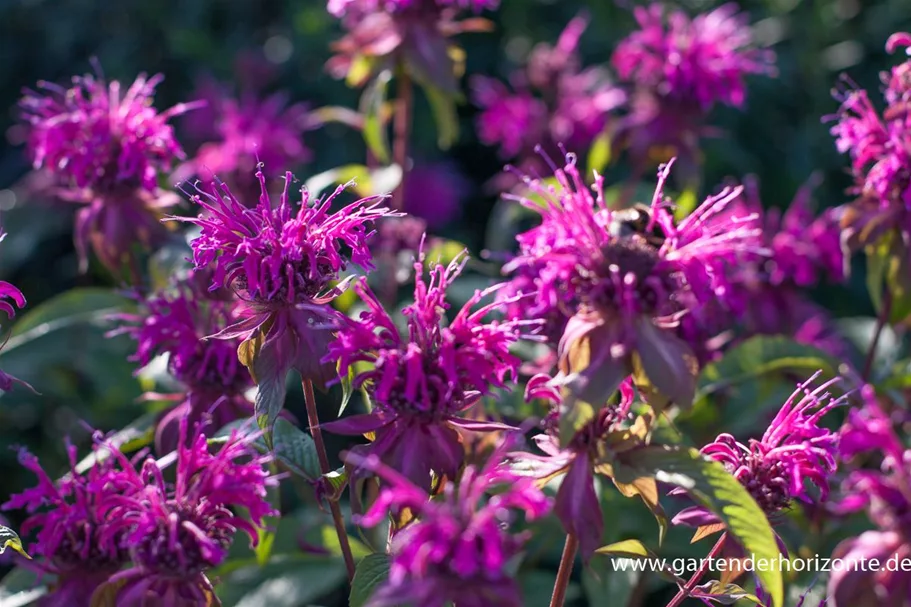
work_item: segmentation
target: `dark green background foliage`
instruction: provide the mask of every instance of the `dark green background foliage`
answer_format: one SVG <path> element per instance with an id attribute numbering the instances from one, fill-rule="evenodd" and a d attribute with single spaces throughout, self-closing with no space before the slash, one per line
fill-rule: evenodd
<path id="1" fill-rule="evenodd" d="M 166 74 L 155 104 L 161 109 L 188 99 L 198 75 L 210 74 L 223 81 L 233 80 L 236 51 L 260 51 L 267 42 L 292 45 L 289 59 L 278 64 L 270 89 L 288 90 L 294 100 L 316 107 L 327 105 L 357 106 L 357 94 L 324 72 L 329 43 L 339 35 L 338 25 L 325 11 L 325 0 L 125 0 L 121 2 L 6 0 L 0 4 L 0 106 L 0 129 L 10 142 L 0 150 L 0 212 L 9 237 L 0 247 L 0 277 L 20 287 L 30 302 L 0 359 L 0 368 L 34 384 L 41 396 L 18 390 L 3 396 L 0 405 L 0 500 L 30 484 L 33 479 L 16 465 L 15 452 L 6 446 L 26 445 L 40 456 L 50 471 L 61 471 L 65 463 L 62 438 L 67 435 L 83 446 L 89 442 L 88 426 L 105 430 L 121 428 L 148 409 L 135 401 L 143 390 L 126 358 L 133 348 L 128 337 L 104 338 L 103 311 L 124 303 L 108 291 L 85 290 L 56 298 L 75 287 L 110 287 L 109 278 L 101 267 L 80 276 L 72 243 L 72 207 L 25 195 L 22 180 L 29 168 L 23 153 L 16 108 L 21 89 L 41 79 L 60 82 L 90 70 L 89 59 L 97 56 L 108 78 L 130 81 L 141 71 Z M 825 179 L 815 194 L 821 207 L 844 204 L 849 179 L 822 118 L 837 108 L 830 91 L 845 71 L 861 86 L 877 91 L 880 72 L 895 62 L 882 49 L 889 34 L 911 28 L 911 5 L 905 0 L 759 0 L 740 3 L 756 25 L 756 37 L 775 48 L 779 78 L 751 78 L 746 111 L 719 108 L 712 120 L 728 134 L 705 145 L 704 195 L 727 178 L 758 175 L 765 204 L 783 207 L 813 171 L 821 171 Z M 495 33 L 463 35 L 468 72 L 505 77 L 538 41 L 554 41 L 565 24 L 582 9 L 592 17 L 580 48 L 586 64 L 606 64 L 616 43 L 634 24 L 628 9 L 607 0 L 502 0 Z M 439 234 L 468 244 L 475 253 L 484 248 L 488 217 L 496 199 L 483 187 L 504 165 L 493 149 L 481 145 L 473 131 L 474 107 L 460 106 L 460 140 L 446 155 L 436 149 L 436 134 L 429 108 L 419 97 L 414 128 L 414 155 L 423 159 L 450 157 L 470 182 L 460 219 Z M 315 160 L 297 174 L 302 177 L 345 164 L 364 162 L 361 136 L 344 126 L 330 125 L 305 136 Z M 531 543 L 523 580 L 531 606 L 550 593 L 563 534 L 554 520 Z M 619 575 L 606 576 L 595 562 L 591 571 L 578 575 L 570 592 L 576 605 L 620 605 L 636 581 Z M 321 584 L 297 583 L 299 603 L 344 604 L 340 572 L 314 559 L 309 570 L 303 560 L 292 569 Z M 847 287 L 822 288 L 816 296 L 839 317 L 870 316 L 862 268 L 858 265 Z M 613 508 L 603 543 L 634 536 L 654 544 L 657 532 L 648 512 L 623 500 L 623 507 Z M 793 548 L 805 546 L 823 554 L 852 530 L 825 533 L 801 510 L 803 537 L 786 538 Z M 686 531 L 672 531 L 662 553 L 668 556 L 700 556 L 708 547 L 689 546 Z M 692 435 L 711 437 L 729 427 L 723 415 L 702 410 Z M 665 605 L 672 588 L 662 583 L 642 604 Z M 715 1 L 683 0 L 684 7 L 694 12 L 711 8 Z M 299 394 L 291 390 L 291 409 L 299 412 Z M 606 490 L 604 500 L 621 502 L 620 495 Z M 745 423 L 730 431 L 755 430 Z"/>

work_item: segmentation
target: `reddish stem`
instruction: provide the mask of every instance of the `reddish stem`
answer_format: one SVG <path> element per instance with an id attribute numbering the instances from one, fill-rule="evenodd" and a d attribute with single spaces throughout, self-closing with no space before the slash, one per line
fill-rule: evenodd
<path id="1" fill-rule="evenodd" d="M 552 595 L 550 607 L 563 607 L 567 590 L 569 583 L 579 545 L 578 539 L 573 534 L 568 534 L 565 543 Z"/>
<path id="2" fill-rule="evenodd" d="M 325 445 L 321 432 L 312 381 L 308 379 L 302 379 L 302 382 L 310 431 L 313 438 L 316 449 L 322 475 L 329 474 L 331 470 Z M 327 498 L 347 571 L 349 583 L 353 580 L 355 572 L 355 564 L 345 526 L 344 520 L 338 502 L 330 496 Z"/>
<path id="3" fill-rule="evenodd" d="M 666 607 L 677 607 L 690 595 L 709 568 L 710 562 L 722 549 L 728 534 L 723 533 L 705 559 L 703 559 L 700 567 L 693 575 L 690 579 L 671 601 Z"/>

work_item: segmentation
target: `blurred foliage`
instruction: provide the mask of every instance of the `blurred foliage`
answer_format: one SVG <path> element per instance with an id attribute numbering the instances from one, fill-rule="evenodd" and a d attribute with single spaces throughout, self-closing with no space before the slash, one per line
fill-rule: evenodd
<path id="1" fill-rule="evenodd" d="M 65 469 L 64 435 L 85 446 L 92 428 L 108 430 L 123 427 L 147 410 L 136 401 L 143 389 L 128 358 L 133 348 L 128 337 L 106 337 L 109 314 L 130 307 L 130 299 L 111 293 L 107 275 L 97 267 L 80 276 L 72 243 L 73 207 L 24 194 L 23 179 L 28 173 L 15 106 L 22 90 L 40 79 L 58 82 L 90 70 L 89 59 L 97 56 L 108 78 L 130 81 L 140 72 L 166 74 L 155 103 L 160 109 L 189 99 L 199 77 L 208 73 L 222 81 L 235 80 L 237 51 L 262 53 L 276 70 L 268 86 L 312 106 L 357 106 L 359 94 L 327 76 L 323 66 L 339 27 L 325 11 L 325 0 L 181 0 L 102 2 L 90 0 L 8 0 L 0 5 L 0 108 L 0 129 L 11 144 L 0 149 L 0 213 L 8 236 L 0 251 L 0 277 L 21 287 L 30 304 L 17 318 L 2 358 L 2 369 L 33 384 L 41 395 L 18 389 L 2 397 L 0 415 L 0 499 L 33 483 L 6 446 L 25 445 L 41 457 L 50 471 Z M 712 121 L 727 133 L 705 145 L 704 183 L 710 187 L 751 172 L 758 176 L 765 205 L 785 206 L 813 171 L 820 171 L 825 179 L 815 194 L 821 208 L 845 203 L 849 178 L 822 119 L 838 107 L 830 94 L 842 71 L 870 91 L 879 89 L 879 72 L 894 63 L 882 48 L 890 33 L 911 29 L 907 0 L 747 0 L 739 3 L 752 17 L 757 38 L 777 52 L 778 78 L 751 78 L 746 111 L 720 108 Z M 540 0 L 502 0 L 495 33 L 464 35 L 467 74 L 507 75 L 539 41 L 554 41 L 564 25 L 582 9 L 592 18 L 580 48 L 586 64 L 606 64 L 617 41 L 634 26 L 627 2 Z M 342 561 L 295 553 L 304 544 L 317 555 L 331 550 L 332 534 L 320 533 L 318 523 L 308 523 L 315 539 L 279 529 L 268 571 L 258 568 L 252 552 L 220 574 L 225 583 L 219 590 L 226 605 L 344 604 Z M 438 230 L 438 234 L 465 244 L 473 251 L 502 248 L 506 240 L 495 222 L 514 211 L 500 207 L 487 184 L 504 166 L 494 150 L 478 143 L 473 127 L 474 107 L 459 106 L 459 141 L 445 154 L 469 180 L 460 219 Z M 655 576 L 611 572 L 597 555 L 588 569 L 576 571 L 567 604 L 613 607 L 649 595 L 649 606 L 667 603 L 673 589 Z M 713 377 L 711 368 L 704 373 L 700 403 L 679 423 L 697 437 L 713 436 L 721 426 L 735 433 L 757 427 L 767 402 L 780 402 L 782 391 L 747 376 L 727 398 L 736 401 L 736 421 L 705 397 Z M 297 175 L 302 181 L 320 172 L 365 163 L 361 135 L 338 123 L 307 133 L 306 145 L 315 152 L 313 162 Z M 564 534 L 552 518 L 530 544 L 521 578 L 530 606 L 546 605 Z M 822 288 L 817 296 L 843 321 L 845 333 L 863 344 L 869 340 L 871 305 L 866 294 L 863 264 L 857 264 L 848 287 Z M 616 492 L 604 490 L 605 544 L 635 536 L 657 545 L 654 519 L 644 506 L 611 507 L 622 499 Z M 441 158 L 430 104 L 419 95 L 413 131 L 413 156 L 426 160 Z M 689 544 L 688 530 L 670 529 L 663 556 L 701 556 L 707 548 Z M 818 528 L 812 534 L 785 538 L 791 547 L 827 554 L 835 544 Z M 818 368 L 824 363 L 810 351 L 793 352 L 795 369 Z M 742 352 L 733 352 L 719 364 L 746 371 Z M 696 13 L 716 5 L 712 0 L 683 0 L 681 4 Z M 324 411 L 335 413 L 341 389 L 323 399 Z M 288 393 L 292 412 L 301 410 L 299 387 Z M 895 364 L 887 346 L 882 347 L 883 365 Z M 281 522 L 299 530 L 299 520 L 290 516 Z M 776 344 L 743 344 L 758 351 Z M 525 405 L 503 403 L 503 413 Z M 308 501 L 282 495 L 283 503 Z M 794 518 L 812 516 L 799 509 Z M 907 381 L 907 369 L 895 381 Z"/>

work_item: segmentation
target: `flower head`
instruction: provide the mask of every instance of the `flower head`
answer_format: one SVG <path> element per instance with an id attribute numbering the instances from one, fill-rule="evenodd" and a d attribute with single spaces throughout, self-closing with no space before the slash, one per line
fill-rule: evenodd
<path id="1" fill-rule="evenodd" d="M 212 454 L 205 434 L 195 433 L 195 439 L 188 438 L 188 425 L 185 420 L 181 424 L 181 439 L 178 444 L 176 464 L 176 479 L 173 484 L 166 482 L 159 464 L 154 458 L 146 460 L 138 476 L 141 483 L 135 491 L 123 495 L 107 509 L 106 515 L 110 523 L 105 533 L 109 538 L 122 537 L 121 545 L 129 551 L 132 566 L 113 575 L 110 582 L 125 581 L 118 595 L 118 605 L 144 605 L 147 597 L 156 597 L 165 604 L 204 604 L 204 597 L 213 589 L 204 572 L 223 562 L 238 530 L 247 533 L 253 546 L 257 543 L 257 529 L 263 525 L 265 517 L 276 514 L 266 498 L 267 487 L 277 482 L 262 468 L 267 458 L 257 455 L 250 445 L 252 435 L 242 436 L 235 430 L 219 450 Z M 241 517 L 230 509 L 239 507 L 244 509 L 249 518 Z"/>
<path id="2" fill-rule="evenodd" d="M 291 368 L 322 385 L 336 374 L 334 366 L 320 363 L 331 336 L 330 330 L 341 317 L 327 304 L 345 288 L 336 282 L 352 262 L 368 270 L 374 268 L 367 242 L 372 233 L 370 227 L 375 220 L 391 213 L 381 205 L 382 197 L 360 199 L 332 213 L 329 208 L 346 187 L 340 187 L 325 199 L 312 202 L 308 190 L 302 189 L 298 210 L 293 209 L 288 192 L 294 175 L 286 172 L 285 185 L 278 206 L 273 206 L 262 171 L 257 171 L 261 192 L 258 203 L 250 209 L 238 200 L 220 179 L 207 189 L 198 189 L 191 199 L 202 207 L 201 216 L 182 220 L 199 225 L 202 234 L 191 242 L 196 268 L 214 267 L 211 289 L 230 288 L 243 301 L 238 319 L 214 337 L 247 340 L 258 334 L 264 339 L 259 354 L 271 377 L 283 379 Z"/>
<path id="3" fill-rule="evenodd" d="M 230 183 L 241 199 L 252 205 L 258 200 L 259 184 L 254 177 L 258 164 L 269 167 L 297 167 L 311 159 L 312 153 L 302 141 L 303 132 L 307 129 L 308 109 L 302 104 L 288 105 L 287 95 L 279 93 L 261 99 L 253 94 L 244 94 L 238 99 L 229 98 L 220 90 L 220 95 L 208 102 L 216 108 L 214 140 L 202 145 L 188 168 L 193 170 L 204 182 L 211 183 L 216 175 Z"/>
<path id="4" fill-rule="evenodd" d="M 727 4 L 692 19 L 681 10 L 666 11 L 661 3 L 634 8 L 634 16 L 640 27 L 617 46 L 612 58 L 612 63 L 620 78 L 631 86 L 630 113 L 619 122 L 616 136 L 622 146 L 628 147 L 634 161 L 644 168 L 677 155 L 685 178 L 690 178 L 697 170 L 700 138 L 714 133 L 703 124 L 707 113 L 717 103 L 737 107 L 742 107 L 746 99 L 745 76 L 752 74 L 775 75 L 774 53 L 754 48 L 747 18 L 734 4 Z"/>
<path id="5" fill-rule="evenodd" d="M 116 272 L 137 242 L 150 249 L 161 236 L 162 227 L 158 221 L 159 209 L 177 203 L 177 198 L 164 195 L 158 188 L 158 177 L 169 170 L 175 161 L 183 158 L 184 154 L 168 122 L 172 117 L 193 108 L 195 104 L 180 104 L 160 113 L 152 105 L 155 87 L 163 79 L 160 75 L 148 78 L 141 74 L 125 92 L 118 81 L 107 82 L 100 76 L 74 76 L 72 87 L 66 88 L 46 82 L 39 82 L 37 91 L 27 90 L 20 104 L 24 119 L 30 127 L 28 146 L 34 167 L 51 173 L 60 187 L 60 197 L 88 205 L 80 210 L 77 219 L 76 240 L 84 261 L 87 244 L 91 244 L 99 258 L 109 268 Z"/>
<path id="6" fill-rule="evenodd" d="M 510 317 L 532 316 L 547 319 L 548 336 L 558 347 L 561 369 L 584 401 L 603 404 L 637 364 L 661 394 L 678 403 L 688 404 L 694 389 L 692 348 L 673 333 L 681 318 L 701 302 L 723 298 L 726 286 L 725 269 L 734 266 L 742 257 L 763 253 L 755 241 L 756 229 L 737 217 L 720 223 L 712 220 L 738 195 L 740 189 L 727 189 L 708 199 L 678 224 L 662 194 L 670 166 L 662 167 L 656 192 L 650 206 L 623 210 L 610 209 L 604 199 L 603 178 L 597 174 L 591 190 L 583 181 L 571 154 L 564 168 L 554 170 L 558 186 L 550 186 L 535 180 L 527 180 L 530 190 L 544 201 L 519 198 L 519 202 L 543 215 L 541 225 L 519 236 L 519 253 L 504 269 L 517 275 L 507 294 L 533 295 L 527 305 L 507 307 Z"/>
<path id="7" fill-rule="evenodd" d="M 328 0 L 328 12 L 340 19 L 347 34 L 332 45 L 336 54 L 327 63 L 327 69 L 335 78 L 343 78 L 358 86 L 393 62 L 403 60 L 418 81 L 430 84 L 447 94 L 456 94 L 458 90 L 457 70 L 447 39 L 461 32 L 489 30 L 489 23 L 478 17 L 459 20 L 460 13 L 469 10 L 478 13 L 485 9 L 496 9 L 500 0 Z"/>
<path id="8" fill-rule="evenodd" d="M 875 108 L 866 91 L 852 87 L 836 96 L 842 105 L 836 115 L 828 118 L 837 121 L 831 129 L 839 152 L 848 154 L 851 159 L 855 186 L 850 190 L 860 197 L 846 209 L 842 222 L 847 231 L 847 243 L 854 248 L 875 242 L 890 229 L 898 229 L 904 234 L 911 233 L 911 136 L 911 114 L 908 110 L 908 104 L 911 99 L 911 58 L 882 76 L 886 109 L 880 114 Z M 886 46 L 890 53 L 902 47 L 911 47 L 911 35 L 899 33 L 891 36 Z"/>
<path id="9" fill-rule="evenodd" d="M 203 415 L 213 415 L 213 420 L 209 426 L 217 430 L 229 422 L 252 413 L 252 405 L 243 394 L 253 385 L 249 372 L 237 359 L 238 340 L 216 340 L 206 339 L 237 320 L 238 303 L 227 290 L 209 291 L 210 273 L 197 270 L 184 279 L 175 282 L 172 288 L 151 296 L 143 302 L 143 312 L 139 315 L 123 315 L 119 318 L 132 324 L 123 329 L 137 341 L 137 350 L 132 359 L 144 367 L 159 355 L 167 355 L 170 374 L 187 389 L 179 405 L 164 415 L 156 430 L 156 445 L 160 451 L 171 451 L 175 446 L 178 419 L 187 417 L 191 426 L 201 421 Z"/>
<path id="10" fill-rule="evenodd" d="M 880 469 L 857 469 L 848 474 L 842 488 L 843 498 L 833 509 L 839 514 L 865 510 L 877 528 L 841 542 L 831 556 L 841 559 L 845 566 L 830 576 L 828 590 L 834 607 L 874 604 L 888 597 L 899 604 L 910 599 L 908 572 L 870 569 L 856 566 L 875 558 L 883 563 L 895 558 L 900 560 L 911 555 L 911 451 L 905 448 L 891 420 L 877 404 L 872 386 L 866 386 L 860 390 L 864 400 L 864 407 L 851 410 L 841 435 L 840 454 L 845 459 L 861 453 L 882 454 Z"/>
<path id="11" fill-rule="evenodd" d="M 753 49 L 751 32 L 746 16 L 739 13 L 736 4 L 727 4 L 692 19 L 682 11 L 676 10 L 667 14 L 663 5 L 655 3 L 647 7 L 636 7 L 633 14 L 640 27 L 619 44 L 611 60 L 622 79 L 651 88 L 662 96 L 694 103 L 707 110 L 717 103 L 741 107 L 746 97 L 744 78 L 750 74 L 774 74 L 772 51 Z"/>
<path id="12" fill-rule="evenodd" d="M 521 320 L 484 322 L 484 318 L 496 307 L 493 303 L 472 310 L 483 298 L 499 289 L 499 285 L 476 293 L 448 324 L 444 324 L 447 309 L 446 292 L 468 260 L 463 253 L 446 266 L 432 266 L 429 282 L 424 279 L 423 258 L 415 264 L 417 276 L 413 303 L 403 310 L 408 332 L 402 336 L 393 320 L 363 280 L 354 286 L 368 310 L 340 327 L 336 341 L 331 344 L 326 360 L 338 361 L 340 374 L 368 362 L 373 368 L 357 373 L 353 383 L 354 387 L 367 386 L 375 405 L 373 413 L 349 417 L 323 426 L 328 430 L 348 434 L 377 433 L 373 443 L 355 449 L 377 455 L 387 465 L 426 490 L 431 485 L 431 473 L 454 479 L 464 459 L 464 449 L 457 429 L 482 430 L 503 428 L 501 424 L 487 424 L 461 419 L 461 414 L 494 388 L 504 388 L 508 380 L 514 380 L 521 360 L 509 350 L 536 322 Z"/>
<path id="13" fill-rule="evenodd" d="M 549 153 L 557 153 L 562 145 L 572 151 L 584 152 L 608 124 L 609 114 L 626 102 L 626 94 L 612 84 L 603 70 L 596 68 L 582 68 L 578 50 L 580 38 L 587 26 L 587 19 L 579 15 L 567 25 L 555 45 L 541 44 L 534 49 L 525 68 L 511 75 L 512 91 L 501 81 L 476 75 L 471 82 L 474 102 L 482 108 L 478 121 L 479 138 L 487 145 L 499 145 L 501 157 L 517 160 L 517 165 L 524 171 L 530 173 L 541 165 L 541 156 L 535 151 L 539 146 Z"/>
<path id="14" fill-rule="evenodd" d="M 40 570 L 57 575 L 57 583 L 41 605 L 59 605 L 88 606 L 94 591 L 127 562 L 128 556 L 119 541 L 119 536 L 109 533 L 110 524 L 104 515 L 104 509 L 124 491 L 128 491 L 133 484 L 128 470 L 121 469 L 115 459 L 99 457 L 96 464 L 83 473 L 77 471 L 77 449 L 68 442 L 67 449 L 71 471 L 58 482 L 50 478 L 34 455 L 22 449 L 19 454 L 19 463 L 39 478 L 36 486 L 14 495 L 1 506 L 3 510 L 24 509 L 30 514 L 19 530 L 24 536 L 37 529 L 36 542 L 29 548 L 35 555 L 45 558 Z"/>
<path id="15" fill-rule="evenodd" d="M 458 484 L 449 481 L 443 489 L 441 498 L 432 500 L 427 493 L 396 472 L 381 464 L 376 456 L 361 458 L 349 455 L 349 463 L 376 471 L 386 485 L 368 513 L 360 517 L 359 524 L 370 527 L 380 524 L 388 513 L 399 514 L 407 508 L 416 518 L 393 536 L 390 548 L 390 572 L 388 580 L 375 591 L 368 604 L 372 607 L 392 606 L 406 603 L 421 607 L 442 607 L 453 600 L 460 607 L 483 607 L 489 605 L 516 607 L 522 604 L 518 587 L 506 570 L 507 563 L 520 552 L 528 535 L 509 530 L 517 511 L 523 512 L 528 521 L 545 516 L 551 507 L 549 501 L 530 478 L 518 477 L 499 465 L 499 457 L 491 457 L 483 468 L 466 467 Z M 488 498 L 487 493 L 495 489 L 502 489 Z"/>
<path id="16" fill-rule="evenodd" d="M 774 515 L 788 507 L 796 499 L 809 503 L 814 502 L 807 484 L 812 483 L 819 490 L 819 501 L 826 501 L 829 491 L 829 477 L 835 472 L 839 435 L 819 425 L 823 416 L 846 401 L 846 397 L 832 399 L 827 391 L 838 379 L 829 380 L 810 390 L 819 373 L 815 373 L 808 381 L 799 385 L 782 407 L 760 439 L 750 439 L 747 445 L 742 443 L 729 434 L 721 434 L 711 443 L 702 448 L 701 453 L 722 464 L 748 491 L 767 515 Z M 691 507 L 675 516 L 674 523 L 701 525 L 718 521 L 702 507 Z"/>

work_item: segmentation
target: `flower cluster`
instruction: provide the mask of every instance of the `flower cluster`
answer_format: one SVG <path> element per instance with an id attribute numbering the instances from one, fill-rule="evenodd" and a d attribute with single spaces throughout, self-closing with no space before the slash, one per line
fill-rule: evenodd
<path id="1" fill-rule="evenodd" d="M 626 94 L 611 83 L 603 69 L 582 67 L 578 51 L 579 40 L 587 25 L 585 17 L 577 17 L 566 26 L 555 45 L 541 44 L 534 49 L 524 70 L 517 71 L 511 76 L 512 92 L 503 82 L 484 76 L 475 76 L 472 80 L 473 100 L 482 110 L 478 118 L 478 133 L 482 143 L 499 146 L 501 156 L 507 159 L 517 159 L 516 163 L 524 171 L 529 173 L 540 164 L 540 155 L 535 151 L 540 147 L 550 154 L 558 153 L 561 145 L 574 152 L 584 152 L 606 127 L 610 113 L 625 103 Z"/>
<path id="2" fill-rule="evenodd" d="M 760 439 L 750 439 L 747 446 L 728 434 L 722 434 L 700 451 L 709 458 L 719 462 L 746 488 L 767 515 L 772 516 L 787 508 L 796 499 L 809 503 L 814 502 L 808 487 L 808 481 L 817 487 L 820 501 L 825 501 L 829 492 L 829 479 L 836 470 L 836 458 L 838 454 L 839 434 L 820 425 L 821 418 L 834 408 L 845 403 L 847 397 L 831 398 L 828 389 L 840 380 L 831 379 L 810 390 L 820 373 L 816 373 L 794 391 L 781 408 Z M 699 505 L 682 510 L 674 519 L 674 523 L 698 526 L 719 522 L 715 515 Z"/>
<path id="3" fill-rule="evenodd" d="M 430 500 L 427 493 L 396 472 L 382 465 L 375 455 L 364 458 L 349 455 L 352 464 L 375 471 L 387 484 L 372 507 L 359 521 L 362 526 L 371 527 L 380 524 L 389 512 L 398 516 L 407 510 L 415 519 L 393 535 L 390 548 L 391 566 L 388 580 L 374 592 L 368 604 L 372 607 L 391 607 L 405 602 L 416 607 L 441 607 L 453 601 L 461 607 L 483 607 L 489 605 L 516 607 L 523 604 L 517 584 L 507 573 L 508 562 L 519 553 L 528 536 L 510 531 L 517 510 L 523 512 L 527 520 L 539 519 L 550 511 L 550 502 L 530 479 L 517 476 L 500 466 L 495 453 L 484 468 L 467 467 L 458 483 L 446 483 L 440 500 Z M 487 493 L 499 488 L 503 489 L 487 499 Z"/>
<path id="4" fill-rule="evenodd" d="M 745 77 L 751 74 L 775 75 L 772 51 L 755 49 L 747 19 L 734 4 L 727 4 L 692 19 L 680 9 L 668 11 L 660 3 L 634 8 L 634 15 L 640 29 L 631 34 L 617 46 L 611 61 L 621 80 L 631 84 L 630 113 L 619 126 L 617 136 L 622 145 L 627 146 L 635 161 L 646 167 L 651 160 L 677 156 L 687 174 L 694 172 L 700 137 L 711 132 L 704 125 L 705 114 L 717 103 L 741 107 L 746 100 Z"/>
<path id="5" fill-rule="evenodd" d="M 906 235 L 911 233 L 911 151 L 911 115 L 908 111 L 908 101 L 911 94 L 911 60 L 907 60 L 882 75 L 886 108 L 881 115 L 875 108 L 866 91 L 853 88 L 838 94 L 841 104 L 831 131 L 836 140 L 838 151 L 850 155 L 855 184 L 852 191 L 859 199 L 848 208 L 843 219 L 846 239 L 853 248 L 873 243 L 890 230 L 897 229 Z M 893 52 L 905 47 L 911 54 L 911 34 L 897 33 L 887 40 L 886 51 Z"/>
<path id="6" fill-rule="evenodd" d="M 211 274 L 197 270 L 164 291 L 149 297 L 142 303 L 141 314 L 121 315 L 119 319 L 131 323 L 123 329 L 137 341 L 137 350 L 132 359 L 143 366 L 149 365 L 156 357 L 166 354 L 169 372 L 185 388 L 185 392 L 171 397 L 181 402 L 160 418 L 156 431 L 156 445 L 159 451 L 168 452 L 175 447 L 179 420 L 186 418 L 192 426 L 211 415 L 210 427 L 216 430 L 230 422 L 250 415 L 253 407 L 244 394 L 252 385 L 250 374 L 238 360 L 237 353 L 238 340 L 221 340 L 207 339 L 237 320 L 238 302 L 224 289 L 210 292 Z"/>
<path id="7" fill-rule="evenodd" d="M 845 561 L 845 568 L 830 577 L 828 590 L 835 607 L 844 607 L 881 601 L 881 597 L 895 597 L 896 604 L 909 599 L 909 579 L 906 571 L 869 571 L 848 567 L 864 560 L 878 558 L 883 563 L 896 556 L 906 558 L 911 551 L 911 451 L 905 448 L 895 431 L 893 423 L 876 401 L 872 388 L 868 386 L 863 389 L 864 407 L 849 412 L 848 421 L 842 431 L 840 455 L 847 460 L 858 455 L 880 453 L 882 457 L 879 469 L 861 469 L 852 471 L 845 480 L 842 490 L 843 497 L 833 510 L 842 514 L 866 510 L 876 528 L 840 543 L 832 555 Z"/>
<path id="8" fill-rule="evenodd" d="M 474 13 L 497 8 L 500 0 L 328 0 L 328 12 L 340 19 L 347 34 L 331 46 L 336 54 L 325 64 L 328 70 L 335 78 L 344 78 L 354 85 L 363 85 L 372 74 L 395 65 L 400 60 L 416 78 L 423 83 L 432 85 L 447 94 L 455 94 L 458 90 L 457 72 L 447 39 L 459 33 L 489 29 L 487 22 L 479 17 L 458 20 L 459 14 L 468 8 Z"/>
<path id="9" fill-rule="evenodd" d="M 374 267 L 367 241 L 372 233 L 369 228 L 373 222 L 390 213 L 381 205 L 382 197 L 360 199 L 332 213 L 330 207 L 347 186 L 340 187 L 329 196 L 312 204 L 309 192 L 303 188 L 297 211 L 292 208 L 289 191 L 294 176 L 286 172 L 284 188 L 278 206 L 273 206 L 262 171 L 257 171 L 261 194 L 258 203 L 250 208 L 235 197 L 224 183 L 218 180 L 208 189 L 198 189 L 191 199 L 204 209 L 199 217 L 182 219 L 199 226 L 202 234 L 191 242 L 197 269 L 215 268 L 211 289 L 228 288 L 233 290 L 243 303 L 238 313 L 238 319 L 213 337 L 248 340 L 260 335 L 262 339 L 259 369 L 273 378 L 283 380 L 290 368 L 321 385 L 335 376 L 335 367 L 321 362 L 332 336 L 329 330 L 340 322 L 340 314 L 327 305 L 344 289 L 344 284 L 335 284 L 351 262 L 369 270 Z M 265 379 L 256 369 L 251 369 L 258 384 Z"/>
<path id="10" fill-rule="evenodd" d="M 742 257 L 763 253 L 755 241 L 758 230 L 747 221 L 749 217 L 718 220 L 719 214 L 739 195 L 740 189 L 727 189 L 706 201 L 678 223 L 662 191 L 671 166 L 662 167 L 651 206 L 617 211 L 606 204 L 602 177 L 597 175 L 591 190 L 584 182 L 571 154 L 564 168 L 555 170 L 557 186 L 530 179 L 527 185 L 537 199 L 519 198 L 521 203 L 543 215 L 541 225 L 518 236 L 519 253 L 504 269 L 517 274 L 507 294 L 532 295 L 528 304 L 508 306 L 508 314 L 515 319 L 529 314 L 546 320 L 549 340 L 557 346 L 561 370 L 571 375 L 583 400 L 603 404 L 637 363 L 662 394 L 679 403 L 687 404 L 693 395 L 693 348 L 672 332 L 682 318 L 700 302 L 725 298 L 727 268 L 735 267 Z M 584 349 L 582 369 L 573 362 Z"/>
<path id="11" fill-rule="evenodd" d="M 210 451 L 205 435 L 197 433 L 189 440 L 186 420 L 181 425 L 174 483 L 165 480 L 160 461 L 147 457 L 137 470 L 138 457 L 131 461 L 112 444 L 99 440 L 94 449 L 94 463 L 83 474 L 77 465 L 75 447 L 68 445 L 71 471 L 58 482 L 50 478 L 33 455 L 23 451 L 19 461 L 39 478 L 38 486 L 11 497 L 3 509 L 25 509 L 31 514 L 22 527 L 23 533 L 38 529 L 33 551 L 47 559 L 46 570 L 59 576 L 53 592 L 44 599 L 46 605 L 89 605 L 95 593 L 108 586 L 116 588 L 118 605 L 140 606 L 154 599 L 170 605 L 204 605 L 212 587 L 204 572 L 222 562 L 238 530 L 248 534 L 253 545 L 257 540 L 257 529 L 273 511 L 265 497 L 267 486 L 276 482 L 262 469 L 266 460 L 250 448 L 251 435 L 243 437 L 235 431 L 215 454 Z M 248 519 L 231 511 L 233 507 L 245 509 Z"/>
<path id="12" fill-rule="evenodd" d="M 424 280 L 423 256 L 415 265 L 417 275 L 413 303 L 402 310 L 407 322 L 407 335 L 401 335 L 395 322 L 362 279 L 353 287 L 367 305 L 367 311 L 339 328 L 337 340 L 330 345 L 326 361 L 338 361 L 341 376 L 367 362 L 373 368 L 356 373 L 354 387 L 367 386 L 375 405 L 372 413 L 353 416 L 323 425 L 329 431 L 347 434 L 375 433 L 375 440 L 367 446 L 354 448 L 355 453 L 365 452 L 378 456 L 385 464 L 425 490 L 431 487 L 431 474 L 455 478 L 464 460 L 464 451 L 459 430 L 490 430 L 503 428 L 503 424 L 478 422 L 459 417 L 482 396 L 516 378 L 520 360 L 509 348 L 527 334 L 536 321 L 518 320 L 484 323 L 484 319 L 497 304 L 488 304 L 472 310 L 476 304 L 499 289 L 502 284 L 475 293 L 447 326 L 443 323 L 449 306 L 445 300 L 447 290 L 464 267 L 467 257 L 462 253 L 447 266 L 432 265 L 429 282 Z"/>
<path id="13" fill-rule="evenodd" d="M 159 224 L 160 210 L 176 203 L 178 198 L 159 189 L 159 177 L 168 172 L 175 161 L 183 159 L 184 153 L 168 122 L 172 117 L 194 108 L 199 104 L 180 104 L 160 113 L 152 105 L 155 89 L 162 79 L 161 75 L 150 78 L 140 75 L 125 92 L 118 81 L 108 82 L 100 75 L 75 76 L 70 89 L 46 82 L 39 82 L 37 91 L 27 90 L 20 106 L 29 128 L 28 150 L 35 168 L 50 172 L 59 186 L 59 197 L 86 205 L 77 214 L 76 242 L 84 263 L 88 244 L 92 247 L 101 262 L 116 273 L 138 243 L 148 249 L 160 243 L 163 227 Z"/>

